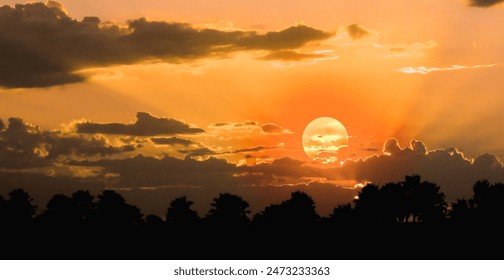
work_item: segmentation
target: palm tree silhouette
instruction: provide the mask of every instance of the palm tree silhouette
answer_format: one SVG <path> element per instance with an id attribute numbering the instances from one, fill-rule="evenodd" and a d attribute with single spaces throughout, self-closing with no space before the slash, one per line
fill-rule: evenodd
<path id="1" fill-rule="evenodd" d="M 254 216 L 254 224 L 262 226 L 275 227 L 306 227 L 314 224 L 319 220 L 319 216 L 315 210 L 315 204 L 312 198 L 304 192 L 297 191 L 292 193 L 291 194 L 291 198 L 279 204 L 273 204 L 267 207 L 261 212 Z"/>
<path id="2" fill-rule="evenodd" d="M 388 183 L 380 188 L 382 202 L 380 204 L 382 216 L 382 221 L 386 223 L 403 223 L 407 222 L 408 217 L 409 213 L 408 202 L 409 197 L 408 196 L 407 188 L 400 183 Z"/>
<path id="3" fill-rule="evenodd" d="M 209 211 L 205 219 L 212 224 L 222 227 L 242 227 L 248 225 L 250 221 L 247 215 L 250 213 L 249 204 L 239 196 L 228 193 L 223 193 L 216 197 L 211 204 L 212 207 Z"/>
<path id="4" fill-rule="evenodd" d="M 175 199 L 169 203 L 170 205 L 167 210 L 166 217 L 166 222 L 170 225 L 181 227 L 186 227 L 195 226 L 199 219 L 197 212 L 190 208 L 194 202 L 186 199 L 188 197 L 184 196 Z"/>
<path id="5" fill-rule="evenodd" d="M 350 203 L 343 205 L 339 205 L 333 209 L 333 211 L 329 216 L 329 221 L 334 224 L 351 224 L 356 222 L 356 215 L 354 209 L 352 209 L 352 205 Z"/>
<path id="6" fill-rule="evenodd" d="M 140 224 L 143 222 L 142 217 L 143 216 L 138 208 L 135 206 L 127 204 L 122 196 L 116 192 L 112 190 L 105 190 L 98 196 L 97 209 L 97 215 L 98 221 L 100 225 L 108 227 L 113 226 L 128 226 Z"/>
<path id="7" fill-rule="evenodd" d="M 356 199 L 354 200 L 355 204 L 355 210 L 358 217 L 362 222 L 367 223 L 377 223 L 381 222 L 382 218 L 382 203 L 381 194 L 379 186 L 372 184 L 368 184 L 360 190 L 358 194 Z"/>

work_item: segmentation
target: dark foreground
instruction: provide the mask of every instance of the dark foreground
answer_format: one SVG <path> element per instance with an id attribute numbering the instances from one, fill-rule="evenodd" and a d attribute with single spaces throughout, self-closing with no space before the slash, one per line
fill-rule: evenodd
<path id="1" fill-rule="evenodd" d="M 232 259 L 461 259 L 503 259 L 504 239 L 503 230 L 494 227 L 459 225 L 447 224 L 427 227 L 423 225 L 405 224 L 407 225 L 355 227 L 349 225 L 340 227 L 300 228 L 223 229 L 197 228 L 189 230 L 175 231 L 160 227 L 108 228 L 76 228 L 44 229 L 33 227 L 20 230 L 2 230 L 2 248 L 0 252 L 0 259 Z"/>

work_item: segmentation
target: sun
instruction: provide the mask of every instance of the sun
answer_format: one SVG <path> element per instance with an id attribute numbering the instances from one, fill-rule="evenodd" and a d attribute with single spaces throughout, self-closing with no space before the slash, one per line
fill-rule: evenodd
<path id="1" fill-rule="evenodd" d="M 312 121 L 305 127 L 302 138 L 302 142 L 303 148 L 308 157 L 312 159 L 326 164 L 336 162 L 338 161 L 338 154 L 341 149 L 348 146 L 348 133 L 344 125 L 336 119 L 329 117 L 321 117 Z"/>

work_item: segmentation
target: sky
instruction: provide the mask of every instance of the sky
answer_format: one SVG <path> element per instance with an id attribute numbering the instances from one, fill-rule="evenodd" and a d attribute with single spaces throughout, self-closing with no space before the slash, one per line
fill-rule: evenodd
<path id="1" fill-rule="evenodd" d="M 336 205 L 351 202 L 362 184 L 400 181 L 407 175 L 417 174 L 440 185 L 448 200 L 470 197 L 474 183 L 481 179 L 504 182 L 504 126 L 500 125 L 503 116 L 504 38 L 500 27 L 504 25 L 504 0 L 423 0 L 349 1 L 337 0 L 297 1 L 182 1 L 178 0 L 116 1 L 67 0 L 28 3 L 0 0 L 0 193 L 4 195 L 14 188 L 23 186 L 42 205 L 54 193 L 71 193 L 78 189 L 114 189 L 148 213 L 163 214 L 170 201 L 177 196 L 187 195 L 202 214 L 206 211 L 212 198 L 221 191 L 242 195 L 255 211 L 288 198 L 291 191 L 304 190 L 313 197 L 321 214 L 329 214 Z M 319 150 L 335 152 L 321 161 L 305 154 L 302 139 L 306 126 L 319 117 L 330 117 L 342 124 L 346 130 L 320 139 L 339 139 L 344 145 Z"/>

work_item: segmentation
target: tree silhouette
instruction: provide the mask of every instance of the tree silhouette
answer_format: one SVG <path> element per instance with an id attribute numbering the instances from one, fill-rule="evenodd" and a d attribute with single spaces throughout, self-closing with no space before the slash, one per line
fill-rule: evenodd
<path id="1" fill-rule="evenodd" d="M 476 221 L 476 210 L 474 200 L 457 199 L 457 201 L 451 204 L 451 208 L 448 214 L 452 221 L 458 223 L 472 223 Z"/>
<path id="2" fill-rule="evenodd" d="M 478 220 L 488 223 L 495 223 L 500 220 L 504 214 L 504 184 L 500 183 L 496 183 L 491 185 L 487 180 L 476 182 L 473 188 L 474 193 L 473 198 L 474 203 L 477 209 Z"/>
<path id="3" fill-rule="evenodd" d="M 69 197 L 65 195 L 61 194 L 57 194 L 52 197 L 48 202 L 46 206 L 46 210 L 38 218 L 38 220 L 44 223 L 48 223 L 52 226 L 57 226 L 61 227 L 66 226 L 76 226 L 79 222 L 79 218 L 77 208 L 75 202 Z"/>
<path id="4" fill-rule="evenodd" d="M 352 210 L 352 206 L 350 203 L 343 205 L 339 205 L 333 209 L 333 211 L 329 216 L 329 221 L 333 224 L 341 224 L 346 225 L 356 223 L 356 213 L 353 208 Z"/>
<path id="5" fill-rule="evenodd" d="M 72 199 L 75 205 L 76 209 L 76 214 L 80 224 L 87 225 L 93 222 L 96 217 L 97 205 L 94 201 L 94 196 L 91 195 L 89 191 L 85 191 L 79 190 L 72 194 Z"/>
<path id="6" fill-rule="evenodd" d="M 405 188 L 410 192 L 410 201 L 409 201 L 411 208 L 412 221 L 415 222 L 419 221 L 432 223 L 435 222 L 439 222 L 444 220 L 447 212 L 447 206 L 444 193 L 440 192 L 440 187 L 433 183 L 427 182 L 420 182 L 420 176 L 406 176 L 406 179 L 404 183 Z"/>
<path id="7" fill-rule="evenodd" d="M 22 189 L 15 189 L 9 193 L 9 200 L 5 202 L 6 217 L 6 221 L 9 225 L 22 226 L 27 226 L 31 223 L 36 212 L 37 207 L 32 203 L 33 201 L 29 194 Z"/>
<path id="8" fill-rule="evenodd" d="M 254 216 L 254 224 L 262 226 L 275 227 L 308 227 L 315 224 L 319 219 L 319 217 L 315 210 L 315 204 L 312 198 L 304 192 L 299 191 L 291 193 L 291 198 L 279 204 L 274 204 L 267 207 L 261 212 Z"/>
<path id="9" fill-rule="evenodd" d="M 141 224 L 143 222 L 142 217 L 143 216 L 138 208 L 135 206 L 127 204 L 122 196 L 116 192 L 112 190 L 105 190 L 98 196 L 97 209 L 97 215 L 98 223 L 102 226 L 110 227 L 113 226 L 128 226 Z"/>
<path id="10" fill-rule="evenodd" d="M 382 199 L 380 190 L 378 186 L 373 184 L 368 184 L 359 191 L 358 196 L 359 197 L 354 200 L 355 204 L 355 210 L 358 217 L 362 222 L 367 223 L 378 223 L 382 221 Z"/>
<path id="11" fill-rule="evenodd" d="M 186 199 L 188 198 L 184 196 L 175 199 L 169 203 L 170 205 L 167 210 L 166 217 L 166 222 L 170 225 L 180 227 L 189 227 L 194 226 L 198 223 L 199 219 L 197 212 L 190 208 L 194 202 Z"/>
<path id="12" fill-rule="evenodd" d="M 386 223 L 406 223 L 409 215 L 409 210 L 408 204 L 410 198 L 408 194 L 407 188 L 400 183 L 387 183 L 380 189 L 382 202 L 380 206 L 382 208 L 380 211 L 382 215 L 382 221 Z"/>
<path id="13" fill-rule="evenodd" d="M 415 222 L 434 223 L 444 221 L 447 211 L 447 206 L 444 193 L 440 192 L 440 187 L 435 184 L 428 182 L 421 182 L 420 176 L 406 176 L 405 181 L 398 183 L 389 183 L 380 188 L 379 186 L 372 184 L 368 184 L 358 192 L 358 197 L 355 201 L 355 210 L 358 217 L 363 223 L 396 223 Z"/>
<path id="14" fill-rule="evenodd" d="M 0 223 L 4 222 L 6 218 L 7 214 L 7 208 L 6 204 L 7 204 L 6 200 L 0 194 Z"/>
<path id="15" fill-rule="evenodd" d="M 211 224 L 222 227 L 243 227 L 249 224 L 250 221 L 247 215 L 250 213 L 249 204 L 239 196 L 228 193 L 223 193 L 216 197 L 211 204 L 212 207 L 209 211 L 205 219 Z"/>

